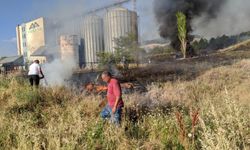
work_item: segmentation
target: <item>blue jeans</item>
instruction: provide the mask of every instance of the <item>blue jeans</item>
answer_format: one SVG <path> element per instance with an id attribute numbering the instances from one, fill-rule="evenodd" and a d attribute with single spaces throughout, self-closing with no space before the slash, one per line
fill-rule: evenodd
<path id="1" fill-rule="evenodd" d="M 106 119 L 108 119 L 113 123 L 117 125 L 119 125 L 121 121 L 122 109 L 122 107 L 118 107 L 115 113 L 113 115 L 112 110 L 112 108 L 108 105 L 106 105 L 104 109 L 102 111 L 100 115 L 101 115 L 101 118 Z"/>

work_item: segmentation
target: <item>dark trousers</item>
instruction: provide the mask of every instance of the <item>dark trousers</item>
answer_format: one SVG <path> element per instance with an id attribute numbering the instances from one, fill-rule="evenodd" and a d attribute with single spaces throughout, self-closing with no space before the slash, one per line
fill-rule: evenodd
<path id="1" fill-rule="evenodd" d="M 30 86 L 31 85 L 32 87 L 35 83 L 35 85 L 37 88 L 39 85 L 40 78 L 39 75 L 29 75 Z"/>

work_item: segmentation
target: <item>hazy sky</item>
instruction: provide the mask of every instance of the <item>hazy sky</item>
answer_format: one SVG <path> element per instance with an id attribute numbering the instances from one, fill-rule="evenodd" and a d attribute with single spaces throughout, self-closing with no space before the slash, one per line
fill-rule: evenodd
<path id="1" fill-rule="evenodd" d="M 55 17 L 62 14 L 69 14 L 69 16 L 74 15 L 79 15 L 88 10 L 93 8 L 97 8 L 120 0 L 0 0 L 0 18 L 1 22 L 0 31 L 0 56 L 6 56 L 17 55 L 16 37 L 15 28 L 17 25 L 37 18 L 43 16 L 51 17 L 51 16 Z M 144 39 L 158 38 L 157 27 L 155 24 L 153 9 L 153 0 L 138 0 L 137 3 L 138 13 L 140 17 L 140 26 L 139 28 L 141 36 Z M 124 5 L 124 7 L 131 8 L 132 4 L 130 3 Z"/>

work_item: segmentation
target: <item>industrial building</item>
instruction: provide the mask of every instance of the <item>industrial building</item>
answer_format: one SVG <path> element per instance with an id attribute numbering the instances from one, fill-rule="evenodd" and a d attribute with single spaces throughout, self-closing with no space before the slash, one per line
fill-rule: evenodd
<path id="1" fill-rule="evenodd" d="M 87 67 L 92 66 L 98 62 L 97 53 L 105 51 L 104 50 L 104 38 L 103 23 L 103 19 L 100 17 L 96 15 L 90 15 L 84 18 L 83 29 L 83 35 L 82 37 L 84 42 L 85 52 L 85 64 Z"/>
<path id="2" fill-rule="evenodd" d="M 23 69 L 23 57 L 21 56 L 13 56 L 11 57 L 6 57 L 0 58 L 0 74 L 3 74 L 19 70 Z"/>
<path id="3" fill-rule="evenodd" d="M 25 63 L 26 61 L 27 63 L 30 59 L 31 54 L 36 51 L 39 47 L 44 46 L 45 46 L 45 25 L 44 27 L 45 22 L 44 18 L 39 18 L 35 20 L 30 22 L 19 25 L 16 27 L 17 41 L 18 55 L 20 55 L 24 56 Z"/>
<path id="4" fill-rule="evenodd" d="M 97 64 L 98 62 L 97 52 L 108 52 L 112 53 L 114 52 L 116 47 L 116 43 L 115 40 L 121 37 L 127 36 L 129 34 L 134 34 L 138 37 L 138 30 L 137 13 L 121 7 L 116 7 L 114 8 L 108 9 L 103 18 L 99 16 L 95 15 L 90 15 L 85 17 L 83 21 L 83 32 L 82 37 L 84 42 L 85 52 L 85 63 L 87 67 L 89 66 L 93 67 L 93 64 Z"/>
<path id="5" fill-rule="evenodd" d="M 50 55 L 55 53 L 48 52 L 52 50 L 51 46 L 52 47 L 58 47 L 57 49 L 60 56 L 59 56 L 63 61 L 67 61 L 69 58 L 73 58 L 79 66 L 93 67 L 93 64 L 97 64 L 98 60 L 97 53 L 104 52 L 109 52 L 114 53 L 116 45 L 115 39 L 126 36 L 131 33 L 138 36 L 138 17 L 136 12 L 127 9 L 119 6 L 124 3 L 129 2 L 129 0 L 125 0 L 106 7 L 97 9 L 83 15 L 83 19 L 79 22 L 74 23 L 73 28 L 78 33 L 70 33 L 74 30 L 71 31 L 72 26 L 69 27 L 69 30 L 66 26 L 66 30 L 60 26 L 64 25 L 62 21 L 49 20 L 42 17 L 32 21 L 16 26 L 18 54 L 24 57 L 24 63 L 31 62 L 36 59 L 40 60 L 40 62 L 44 63 L 54 58 Z M 96 15 L 98 11 L 104 11 L 103 16 Z"/>
<path id="6" fill-rule="evenodd" d="M 35 60 L 39 60 L 41 64 L 43 64 L 47 62 L 51 62 L 55 59 L 58 59 L 60 54 L 59 50 L 59 46 L 43 46 L 39 47 L 36 51 L 32 53 L 30 58 L 30 62 L 33 62 Z"/>
<path id="7" fill-rule="evenodd" d="M 24 63 L 32 62 L 32 60 L 37 59 L 38 59 L 42 62 L 46 61 L 46 56 L 39 56 L 38 58 L 37 54 L 32 54 L 34 53 L 38 50 L 42 48 L 53 47 L 57 44 L 58 35 L 54 21 L 53 21 L 42 17 L 26 23 L 22 23 L 22 24 L 17 26 L 16 28 L 17 44 L 18 51 L 18 55 L 24 57 Z"/>
<path id="8" fill-rule="evenodd" d="M 137 24 L 137 13 L 121 7 L 117 7 L 119 8 L 113 8 L 108 10 L 105 15 L 104 18 L 104 27 L 105 51 L 108 52 L 114 52 L 116 46 L 115 39 L 125 36 L 126 36 L 129 34 L 136 34 L 134 35 L 138 36 Z"/>
<path id="9" fill-rule="evenodd" d="M 79 41 L 77 36 L 61 36 L 59 33 L 61 29 L 60 30 L 56 23 L 55 25 L 51 20 L 42 17 L 33 21 L 19 25 L 16 28 L 17 39 L 18 55 L 24 57 L 24 63 L 27 64 L 34 61 L 34 60 L 38 60 L 42 63 L 53 61 L 53 59 L 61 57 L 65 62 L 67 57 L 71 57 L 71 55 L 75 55 L 73 60 L 76 60 L 76 63 L 79 64 L 79 57 L 83 57 L 84 56 L 79 56 Z M 74 50 L 71 52 L 72 48 Z"/>
<path id="10" fill-rule="evenodd" d="M 80 43 L 78 38 L 77 35 L 64 35 L 60 36 L 60 50 L 61 60 L 64 61 L 73 61 L 77 66 L 79 63 L 79 47 Z"/>

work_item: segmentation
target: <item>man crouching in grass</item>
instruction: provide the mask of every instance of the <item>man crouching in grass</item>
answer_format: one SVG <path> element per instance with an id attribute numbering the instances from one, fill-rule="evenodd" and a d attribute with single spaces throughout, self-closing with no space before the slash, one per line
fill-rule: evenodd
<path id="1" fill-rule="evenodd" d="M 118 80 L 112 77 L 111 73 L 107 71 L 106 71 L 102 73 L 102 80 L 107 83 L 107 88 L 108 86 L 107 93 L 107 97 L 108 103 L 102 111 L 101 113 L 101 117 L 104 119 L 110 119 L 110 121 L 116 125 L 120 125 L 121 121 L 122 109 L 124 105 L 122 98 L 121 86 Z"/>

